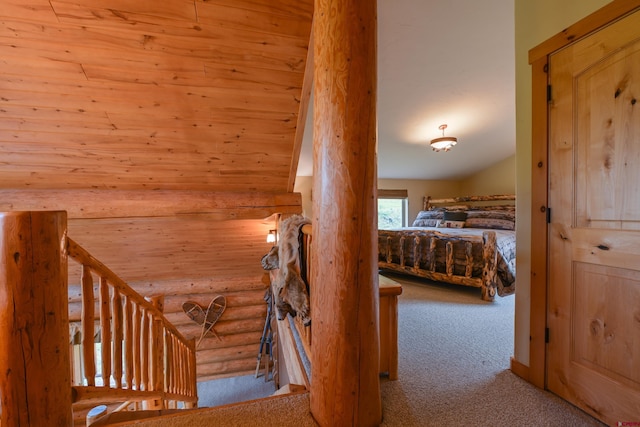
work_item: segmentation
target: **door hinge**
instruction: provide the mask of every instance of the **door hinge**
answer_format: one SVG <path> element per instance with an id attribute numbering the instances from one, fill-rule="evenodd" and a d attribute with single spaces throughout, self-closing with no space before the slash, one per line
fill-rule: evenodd
<path id="1" fill-rule="evenodd" d="M 548 327 L 546 328 L 545 329 L 545 343 L 549 343 L 549 334 L 550 332 Z"/>
<path id="2" fill-rule="evenodd" d="M 548 207 L 546 209 L 546 220 L 547 224 L 550 224 L 551 222 L 551 209 L 552 208 Z"/>
<path id="3" fill-rule="evenodd" d="M 551 102 L 552 98 L 552 87 L 549 83 L 549 85 L 547 85 L 547 102 Z"/>

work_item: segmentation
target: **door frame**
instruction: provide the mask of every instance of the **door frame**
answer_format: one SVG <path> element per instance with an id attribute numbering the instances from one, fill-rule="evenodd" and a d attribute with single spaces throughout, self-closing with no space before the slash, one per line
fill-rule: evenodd
<path id="1" fill-rule="evenodd" d="M 531 201 L 531 236 L 548 236 L 547 218 L 548 208 L 548 88 L 548 59 L 551 54 L 603 27 L 631 13 L 640 8 L 640 0 L 615 0 L 533 48 L 529 52 L 529 63 L 532 67 L 532 178 Z M 532 241 L 531 248 L 530 335 L 529 364 L 528 370 L 523 373 L 527 380 L 537 386 L 546 389 L 546 349 L 548 266 L 548 243 L 546 238 Z"/>

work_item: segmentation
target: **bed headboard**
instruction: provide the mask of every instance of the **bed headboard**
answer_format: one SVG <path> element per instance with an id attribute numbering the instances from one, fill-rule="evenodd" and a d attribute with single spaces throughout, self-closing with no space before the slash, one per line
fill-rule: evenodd
<path id="1" fill-rule="evenodd" d="M 487 203 L 490 202 L 515 202 L 515 195 L 487 195 L 483 196 L 467 196 L 448 198 L 434 199 L 429 196 L 424 197 L 423 202 L 423 212 L 437 207 L 444 207 L 452 204 L 461 203 L 478 202 L 479 204 L 502 205 L 509 205 L 514 203 Z"/>

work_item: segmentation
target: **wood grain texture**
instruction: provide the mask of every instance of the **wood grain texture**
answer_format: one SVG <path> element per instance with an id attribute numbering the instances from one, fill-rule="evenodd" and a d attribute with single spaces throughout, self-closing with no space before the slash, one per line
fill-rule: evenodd
<path id="1" fill-rule="evenodd" d="M 548 113 L 547 92 L 548 78 L 547 67 L 548 61 L 546 56 L 532 64 L 532 109 L 533 113 L 532 140 L 532 173 L 531 230 L 532 236 L 545 236 L 531 241 L 531 287 L 530 342 L 528 380 L 538 387 L 544 388 L 546 373 L 545 369 L 546 357 L 545 331 L 547 324 L 546 308 L 547 300 L 547 265 L 548 231 L 547 216 L 548 202 L 547 198 L 548 182 L 548 147 L 547 143 L 548 133 Z"/>
<path id="2" fill-rule="evenodd" d="M 63 425 L 68 426 L 72 424 L 71 400 L 71 378 L 69 352 L 69 333 L 66 300 L 65 296 L 67 259 L 63 244 L 66 234 L 66 216 L 64 212 L 16 212 L 0 214 L 0 323 L 0 346 L 4 349 L 0 354 L 0 393 L 2 397 L 1 425 L 6 426 L 39 425 Z"/>
<path id="3" fill-rule="evenodd" d="M 640 254 L 637 231 L 640 224 L 639 193 L 633 183 L 639 180 L 637 141 L 639 123 L 635 98 L 639 87 L 636 77 L 640 68 L 640 45 L 638 37 L 640 14 L 638 10 L 549 56 L 549 81 L 553 89 L 548 118 L 549 181 L 548 198 L 552 212 L 549 227 L 547 324 L 549 331 L 547 350 L 547 385 L 550 390 L 607 424 L 612 425 L 623 419 L 631 419 L 640 413 L 640 357 L 636 322 L 633 318 L 640 300 Z"/>
<path id="4" fill-rule="evenodd" d="M 402 288 L 399 283 L 385 276 L 379 275 L 379 284 L 380 302 L 379 306 L 380 314 L 380 373 L 387 372 L 390 380 L 398 380 L 398 297 L 402 292 Z"/>
<path id="5" fill-rule="evenodd" d="M 313 345 L 318 350 L 312 353 L 312 381 L 310 395 L 311 414 L 321 426 L 355 425 L 363 426 L 378 425 L 382 418 L 379 381 L 378 290 L 376 255 L 376 150 L 376 90 L 377 84 L 376 63 L 376 3 L 365 0 L 349 1 L 317 0 L 315 4 L 314 31 L 314 148 L 313 221 L 315 230 L 312 246 L 313 254 L 332 254 L 331 258 L 317 255 L 312 260 L 313 283 L 321 283 L 311 302 Z"/>
<path id="6" fill-rule="evenodd" d="M 92 0 L 4 2 L 0 30 L 0 84 L 4 96 L 0 101 L 0 144 L 10 163 L 0 169 L 3 188 L 71 188 L 240 190 L 250 188 L 256 191 L 287 191 L 300 111 L 311 28 L 312 2 L 279 1 L 274 3 L 170 0 L 160 4 L 144 1 L 133 4 Z M 241 156 L 227 149 L 239 145 L 244 148 Z"/>
<path id="7" fill-rule="evenodd" d="M 274 193 L 222 192 L 166 190 L 152 191 L 100 190 L 22 190 L 0 189 L 0 210 L 8 211 L 17 210 L 66 210 L 69 219 L 91 219 L 182 216 L 205 216 L 207 220 L 264 219 L 276 213 L 299 213 L 301 209 L 301 193 Z"/>
<path id="8" fill-rule="evenodd" d="M 6 0 L 0 10 L 0 152 L 0 210 L 67 210 L 71 237 L 144 295 L 168 294 L 166 316 L 178 320 L 183 314 L 179 305 L 193 295 L 203 303 L 219 293 L 229 297 L 230 307 L 220 326 L 226 333 L 224 345 L 207 338 L 200 348 L 209 349 L 258 344 L 261 326 L 255 327 L 263 309 L 260 258 L 270 249 L 264 238 L 273 225 L 271 215 L 302 213 L 300 194 L 291 194 L 312 80 L 309 48 L 313 8 L 312 0 L 170 0 L 159 3 L 147 0 L 132 3 L 121 0 Z M 80 289 L 80 267 L 70 264 L 70 301 L 72 317 L 77 318 L 76 292 Z M 135 338 L 149 332 L 142 322 L 142 313 L 133 307 L 131 332 Z M 132 360 L 132 381 L 142 385 L 143 360 Z M 140 339 L 124 340 L 125 352 L 137 353 L 143 344 Z M 229 375 L 223 369 L 206 377 Z M 94 295 L 98 295 L 98 277 L 94 277 Z M 96 300 L 93 319 L 100 308 Z M 128 367 L 121 375 L 127 381 Z"/>
<path id="9" fill-rule="evenodd" d="M 270 244 L 266 243 L 266 236 L 273 223 L 249 220 L 225 221 L 209 220 L 205 218 L 192 218 L 185 220 L 175 217 L 160 217 L 156 218 L 114 218 L 99 220 L 73 220 L 69 222 L 70 236 L 127 282 L 176 280 L 186 278 L 190 280 L 217 277 L 231 277 L 242 271 L 242 276 L 252 276 L 259 281 L 263 272 L 260 262 L 261 257 L 270 250 Z M 75 283 L 73 270 L 70 271 L 70 283 Z M 136 258 L 135 264 L 129 261 Z"/>

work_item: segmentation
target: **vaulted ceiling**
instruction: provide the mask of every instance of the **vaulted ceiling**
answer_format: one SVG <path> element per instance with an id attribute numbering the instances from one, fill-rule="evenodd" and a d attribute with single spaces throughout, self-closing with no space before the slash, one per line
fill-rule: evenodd
<path id="1" fill-rule="evenodd" d="M 515 154 L 515 31 L 514 2 L 510 0 L 378 0 L 378 89 L 377 93 L 378 137 L 378 174 L 379 178 L 420 179 L 458 179 L 465 178 Z M 312 127 L 307 124 L 298 173 L 302 175 L 312 175 Z M 447 123 L 446 135 L 458 137 L 458 144 L 448 153 L 431 151 L 428 141 L 442 135 L 438 127 Z"/>
<path id="2" fill-rule="evenodd" d="M 297 165 L 296 134 L 301 103 L 313 8 L 313 0 L 4 0 L 0 9 L 0 186 L 4 188 L 153 189 L 284 192 L 292 187 Z"/>
<path id="3" fill-rule="evenodd" d="M 306 116 L 312 81 L 305 76 L 313 10 L 313 0 L 3 0 L 0 13 L 0 188 L 71 189 L 142 189 L 275 192 L 292 191 L 295 175 L 311 175 L 312 111 Z M 515 106 L 513 2 L 508 0 L 452 1 L 379 0 L 378 5 L 378 72 L 379 176 L 383 178 L 450 179 L 465 177 L 515 153 Z M 427 141 L 440 135 L 438 125 L 448 123 L 447 135 L 459 137 L 459 144 L 449 153 L 432 153 Z"/>

